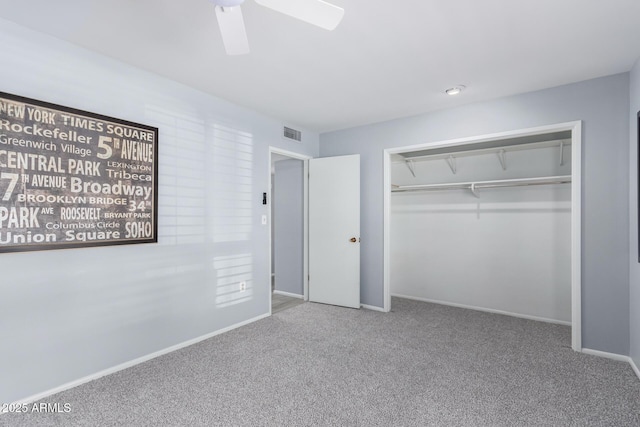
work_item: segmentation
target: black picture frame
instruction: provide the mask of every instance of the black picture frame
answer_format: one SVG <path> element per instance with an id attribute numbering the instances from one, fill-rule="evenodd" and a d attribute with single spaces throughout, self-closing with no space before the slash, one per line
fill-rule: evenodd
<path id="1" fill-rule="evenodd" d="M 73 108 L 7 93 L 0 92 L 0 253 L 147 243 L 157 243 L 158 237 L 158 128 Z"/>

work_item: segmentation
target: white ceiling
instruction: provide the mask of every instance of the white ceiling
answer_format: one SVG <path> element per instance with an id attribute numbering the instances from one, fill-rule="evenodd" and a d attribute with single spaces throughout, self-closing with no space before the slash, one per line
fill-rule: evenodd
<path id="1" fill-rule="evenodd" d="M 250 0 L 242 5 L 251 51 L 249 55 L 233 57 L 225 55 L 212 2 L 205 0 L 0 0 L 0 17 L 63 39 L 277 118 L 288 124 L 319 132 L 325 132 L 588 79 L 628 71 L 640 55 L 640 0 L 410 0 L 392 1 L 370 0 L 327 0 L 345 9 L 345 17 L 336 30 L 328 32 L 263 7 Z M 457 84 L 465 84 L 468 90 L 456 97 L 445 96 L 444 89 Z"/>

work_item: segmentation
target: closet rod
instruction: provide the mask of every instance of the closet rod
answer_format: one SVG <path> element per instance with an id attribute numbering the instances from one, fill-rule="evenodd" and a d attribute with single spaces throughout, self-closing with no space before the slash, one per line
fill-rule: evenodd
<path id="1" fill-rule="evenodd" d="M 484 181 L 465 182 L 455 183 L 429 184 L 408 185 L 398 186 L 393 186 L 392 192 L 420 191 L 427 190 L 435 190 L 464 189 L 475 190 L 483 188 L 492 188 L 522 186 L 554 184 L 571 183 L 571 175 L 565 175 L 563 176 L 555 176 L 530 178 L 512 179 Z"/>

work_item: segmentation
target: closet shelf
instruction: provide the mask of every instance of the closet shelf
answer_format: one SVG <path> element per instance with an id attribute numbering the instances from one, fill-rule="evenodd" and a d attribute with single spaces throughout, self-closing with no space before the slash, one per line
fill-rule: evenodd
<path id="1" fill-rule="evenodd" d="M 503 145 L 485 148 L 464 149 L 454 150 L 452 148 L 444 149 L 439 149 L 423 150 L 419 152 L 398 153 L 394 162 L 399 163 L 407 161 L 415 161 L 447 159 L 451 157 L 455 158 L 495 153 L 507 153 L 515 151 L 536 149 L 551 148 L 562 148 L 571 146 L 571 139 L 561 139 L 539 142 L 518 144 L 516 145 Z M 433 150 L 433 154 L 428 152 Z"/>
<path id="2" fill-rule="evenodd" d="M 399 186 L 394 184 L 392 187 L 392 192 L 427 191 L 449 190 L 456 189 L 463 189 L 470 190 L 476 197 L 480 197 L 476 190 L 487 188 L 513 187 L 518 186 L 541 185 L 571 183 L 571 175 L 565 175 L 563 176 L 554 176 L 514 179 L 494 180 L 469 182 L 430 184 L 406 185 Z"/>
<path id="3" fill-rule="evenodd" d="M 415 162 L 431 160 L 445 160 L 454 175 L 457 171 L 456 159 L 461 157 L 472 156 L 495 153 L 503 170 L 507 170 L 507 153 L 512 151 L 527 150 L 547 148 L 559 148 L 559 163 L 561 167 L 565 164 L 564 152 L 566 147 L 571 145 L 571 139 L 551 139 L 553 140 L 524 143 L 520 143 L 515 145 L 501 145 L 482 148 L 466 149 L 455 148 L 441 149 L 424 150 L 419 152 L 398 153 L 392 161 L 394 163 L 404 163 L 407 167 L 413 177 L 416 177 Z M 432 153 L 428 154 L 430 150 Z"/>

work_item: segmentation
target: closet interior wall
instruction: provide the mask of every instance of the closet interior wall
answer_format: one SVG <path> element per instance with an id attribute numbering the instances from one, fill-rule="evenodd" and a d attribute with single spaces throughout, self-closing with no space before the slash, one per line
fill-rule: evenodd
<path id="1" fill-rule="evenodd" d="M 481 309 L 566 324 L 571 323 L 571 184 L 548 184 L 540 185 L 478 189 L 475 195 L 467 189 L 431 191 L 391 192 L 391 295 Z M 571 175 L 571 146 L 567 140 L 562 150 L 560 145 L 504 152 L 503 156 L 497 151 L 455 157 L 454 161 L 441 158 L 411 162 L 413 173 L 400 155 L 392 159 L 391 183 L 395 186 L 485 181 Z"/>

